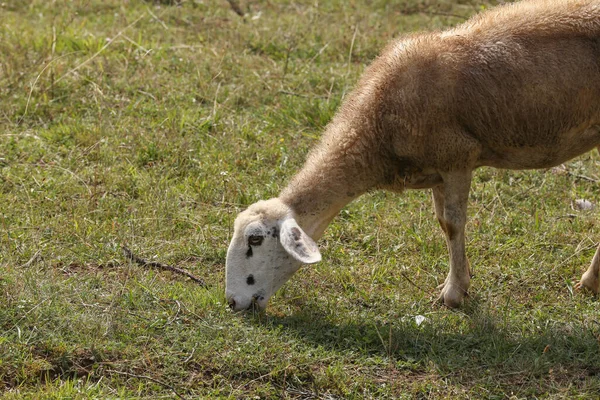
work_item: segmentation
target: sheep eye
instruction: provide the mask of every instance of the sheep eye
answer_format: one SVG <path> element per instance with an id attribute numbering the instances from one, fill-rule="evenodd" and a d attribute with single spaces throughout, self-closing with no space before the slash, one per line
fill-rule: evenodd
<path id="1" fill-rule="evenodd" d="M 259 246 L 262 244 L 264 237 L 259 235 L 250 235 L 248 239 L 248 244 L 251 245 L 255 246 Z"/>

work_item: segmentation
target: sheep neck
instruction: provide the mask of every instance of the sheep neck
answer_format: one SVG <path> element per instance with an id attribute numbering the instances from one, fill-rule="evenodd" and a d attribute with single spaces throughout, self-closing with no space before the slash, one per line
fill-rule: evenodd
<path id="1" fill-rule="evenodd" d="M 353 128 L 343 128 L 334 125 L 329 127 L 320 143 L 310 154 L 304 166 L 281 193 L 280 199 L 291 208 L 298 223 L 314 240 L 319 239 L 330 222 L 348 203 L 379 184 L 377 164 L 380 158 L 372 157 L 375 153 L 361 132 Z"/>

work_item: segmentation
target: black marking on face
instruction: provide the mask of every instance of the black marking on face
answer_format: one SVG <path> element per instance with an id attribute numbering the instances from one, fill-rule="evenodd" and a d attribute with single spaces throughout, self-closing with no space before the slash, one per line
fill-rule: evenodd
<path id="1" fill-rule="evenodd" d="M 261 235 L 250 235 L 248 239 L 248 244 L 251 246 L 260 246 L 262 243 L 264 239 L 265 238 Z"/>
<path id="2" fill-rule="evenodd" d="M 253 256 L 253 251 L 251 246 L 249 246 L 247 251 L 246 253 L 246 257 L 249 258 Z"/>
<path id="3" fill-rule="evenodd" d="M 255 281 L 253 275 L 249 275 L 246 280 L 246 283 L 249 285 L 254 285 Z"/>
<path id="4" fill-rule="evenodd" d="M 279 232 L 277 228 L 275 227 L 274 226 L 271 230 L 271 236 L 274 238 L 278 238 L 279 236 Z"/>

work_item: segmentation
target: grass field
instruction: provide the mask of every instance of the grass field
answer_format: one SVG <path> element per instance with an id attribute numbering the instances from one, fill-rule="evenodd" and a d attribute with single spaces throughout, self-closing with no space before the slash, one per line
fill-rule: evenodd
<path id="1" fill-rule="evenodd" d="M 235 215 L 254 201 L 275 196 L 294 172 L 360 74 L 388 40 L 406 32 L 449 27 L 493 3 L 477 0 L 320 1 L 240 0 L 241 17 L 227 1 L 6 0 L 0 4 L 0 388 L 3 398 L 242 398 L 337 399 L 390 398 L 443 399 L 597 398 L 600 391 L 599 304 L 592 295 L 572 290 L 591 259 L 600 236 L 597 210 L 579 211 L 571 206 L 577 198 L 600 203 L 600 157 L 594 151 L 553 170 L 527 172 L 478 169 L 470 199 L 467 250 L 475 273 L 470 295 L 463 308 L 454 312 L 434 304 L 437 285 L 443 281 L 448 269 L 447 249 L 433 213 L 429 191 L 411 191 L 400 196 L 382 192 L 367 194 L 344 209 L 320 241 L 324 262 L 302 269 L 273 299 L 264 314 L 233 314 L 224 299 L 225 256 Z M 120 249 L 124 244 L 143 257 L 187 269 L 207 282 L 206 289 L 179 275 L 142 268 L 125 260 Z"/>

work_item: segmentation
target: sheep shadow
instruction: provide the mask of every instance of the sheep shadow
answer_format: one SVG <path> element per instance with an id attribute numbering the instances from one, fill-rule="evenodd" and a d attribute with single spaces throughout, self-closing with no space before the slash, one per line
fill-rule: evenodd
<path id="1" fill-rule="evenodd" d="M 317 307 L 312 303 L 294 315 L 270 318 L 270 324 L 298 337 L 309 346 L 320 347 L 341 354 L 358 354 L 366 357 L 375 356 L 387 358 L 392 366 L 418 375 L 433 370 L 453 384 L 469 388 L 479 384 L 490 384 L 499 389 L 512 391 L 517 387 L 535 392 L 564 390 L 591 387 L 600 388 L 600 325 L 588 327 L 576 322 L 568 324 L 549 323 L 538 327 L 535 333 L 522 332 L 524 328 L 501 319 L 476 297 L 462 311 L 468 323 L 457 332 L 456 326 L 442 318 L 433 322 L 415 323 L 415 318 L 400 318 L 396 321 L 370 322 L 355 321 L 341 324 L 332 323 L 331 312 Z M 452 313 L 456 311 L 446 310 L 441 312 Z"/>

